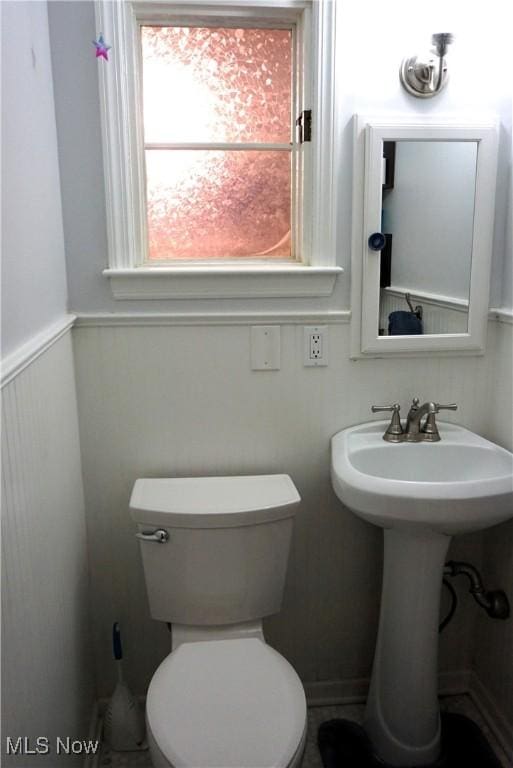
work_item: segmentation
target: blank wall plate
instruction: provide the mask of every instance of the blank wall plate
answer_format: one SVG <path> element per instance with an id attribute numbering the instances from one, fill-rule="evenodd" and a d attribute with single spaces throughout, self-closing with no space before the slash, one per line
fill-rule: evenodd
<path id="1" fill-rule="evenodd" d="M 322 367 L 328 365 L 328 326 L 304 326 L 304 366 Z"/>
<path id="2" fill-rule="evenodd" d="M 281 353 L 280 344 L 281 326 L 253 326 L 251 329 L 251 370 L 279 370 L 281 363 Z"/>

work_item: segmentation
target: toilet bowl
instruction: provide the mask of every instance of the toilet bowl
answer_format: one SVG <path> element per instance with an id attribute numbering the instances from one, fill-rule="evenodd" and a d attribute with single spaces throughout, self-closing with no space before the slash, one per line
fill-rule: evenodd
<path id="1" fill-rule="evenodd" d="M 141 479 L 136 482 L 129 505 L 138 527 L 149 602 L 153 617 L 172 623 L 172 650 L 156 670 L 148 690 L 146 708 L 148 739 L 153 765 L 157 768 L 296 768 L 301 762 L 306 736 L 306 703 L 303 687 L 297 673 L 285 658 L 264 642 L 261 618 L 280 609 L 293 519 L 300 497 L 287 474 L 245 477 Z"/>
<path id="2" fill-rule="evenodd" d="M 301 758 L 305 735 L 306 709 L 304 694 L 300 680 L 291 666 L 281 655 L 257 638 L 184 643 L 163 661 L 152 679 L 147 698 L 147 714 L 148 734 L 155 768 L 186 766 L 200 766 L 212 768 L 267 768 L 296 766 Z"/>

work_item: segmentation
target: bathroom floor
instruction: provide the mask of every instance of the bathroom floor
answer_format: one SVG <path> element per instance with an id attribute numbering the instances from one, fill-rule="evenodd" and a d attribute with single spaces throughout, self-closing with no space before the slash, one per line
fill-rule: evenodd
<path id="1" fill-rule="evenodd" d="M 342 718 L 361 723 L 363 716 L 364 704 L 349 704 L 349 705 L 310 707 L 308 711 L 308 732 L 305 752 L 301 768 L 322 768 L 321 756 L 317 747 L 317 733 L 319 725 L 324 721 L 336 718 Z M 486 737 L 498 758 L 503 768 L 513 768 L 513 764 L 508 758 L 494 738 L 469 696 L 465 695 L 443 697 L 440 702 L 442 710 L 466 715 L 477 723 Z M 114 752 L 105 746 L 93 768 L 152 768 L 148 751 L 132 752 Z"/>

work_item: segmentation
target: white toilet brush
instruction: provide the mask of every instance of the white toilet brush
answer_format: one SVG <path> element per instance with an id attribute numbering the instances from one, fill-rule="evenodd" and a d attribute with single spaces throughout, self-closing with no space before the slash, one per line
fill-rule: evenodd
<path id="1" fill-rule="evenodd" d="M 118 673 L 118 681 L 105 715 L 104 724 L 104 739 L 114 751 L 128 751 L 142 749 L 145 736 L 145 727 L 143 714 L 137 700 L 130 691 L 123 678 L 122 663 L 122 649 L 119 625 L 116 621 L 113 626 L 113 651 Z"/>

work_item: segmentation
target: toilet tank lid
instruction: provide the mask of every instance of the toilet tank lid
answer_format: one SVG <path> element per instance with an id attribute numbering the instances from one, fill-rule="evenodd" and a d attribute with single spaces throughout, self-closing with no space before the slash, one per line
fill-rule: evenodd
<path id="1" fill-rule="evenodd" d="M 167 525 L 171 527 L 200 528 L 235 527 L 273 521 L 291 517 L 295 514 L 295 506 L 300 502 L 300 496 L 290 477 L 284 474 L 270 475 L 181 478 L 145 478 L 136 480 L 130 500 L 131 517 L 138 523 L 154 525 Z"/>

